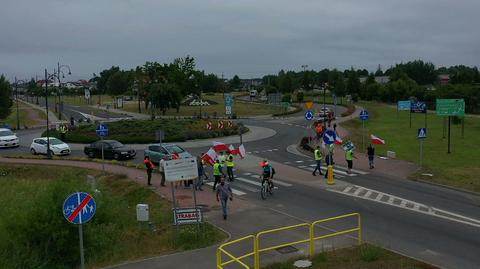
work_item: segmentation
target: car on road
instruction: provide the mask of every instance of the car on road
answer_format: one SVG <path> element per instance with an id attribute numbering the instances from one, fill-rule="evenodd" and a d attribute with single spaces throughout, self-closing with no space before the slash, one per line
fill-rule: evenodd
<path id="1" fill-rule="evenodd" d="M 62 141 L 54 137 L 50 137 L 48 140 L 50 145 L 49 146 L 51 154 L 52 155 L 69 155 L 71 152 L 69 145 Z M 30 151 L 33 155 L 42 154 L 47 154 L 47 147 L 48 149 L 47 141 L 47 137 L 42 137 L 38 138 L 34 138 L 30 147 Z"/>
<path id="2" fill-rule="evenodd" d="M 95 157 L 102 158 L 102 146 L 103 144 L 104 158 L 109 159 L 121 160 L 122 159 L 132 159 L 136 157 L 136 152 L 134 149 L 127 147 L 118 141 L 114 140 L 100 140 L 102 141 L 97 141 L 91 144 L 84 147 L 84 152 L 88 157 L 93 158 L 97 158 Z"/>
<path id="3" fill-rule="evenodd" d="M 17 134 L 13 133 L 10 129 L 4 128 L 0 128 L 0 148 L 14 147 L 18 147 L 19 145 L 19 138 L 15 135 Z"/>
<path id="4" fill-rule="evenodd" d="M 148 156 L 152 162 L 157 163 L 163 158 L 170 160 L 175 152 L 179 155 L 180 158 L 189 158 L 193 157 L 192 154 L 191 154 L 179 146 L 175 144 L 169 144 L 163 143 L 161 144 L 154 144 L 148 145 L 146 149 L 144 151 L 144 156 Z"/>
<path id="5" fill-rule="evenodd" d="M 321 108 L 318 114 L 318 118 L 323 120 L 324 119 L 333 119 L 333 112 L 327 107 L 323 107 L 325 108 Z"/>

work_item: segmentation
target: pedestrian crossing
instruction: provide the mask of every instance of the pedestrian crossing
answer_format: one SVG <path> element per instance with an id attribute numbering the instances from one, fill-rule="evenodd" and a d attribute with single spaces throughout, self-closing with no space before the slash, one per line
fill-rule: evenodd
<path id="1" fill-rule="evenodd" d="M 256 193 L 260 192 L 261 182 L 259 175 L 253 174 L 247 172 L 235 177 L 234 181 L 229 183 L 233 193 L 238 196 L 242 196 L 248 194 L 249 192 Z M 278 186 L 285 187 L 292 187 L 293 185 L 287 182 L 282 181 L 275 179 L 273 181 L 276 189 L 278 189 Z M 207 185 L 213 187 L 214 183 L 213 181 L 204 183 Z"/>
<path id="2" fill-rule="evenodd" d="M 334 174 L 336 178 L 353 177 L 360 175 L 365 175 L 369 173 L 367 172 L 355 169 L 351 169 L 351 173 L 349 175 L 348 172 L 348 168 L 346 167 L 335 165 L 334 168 Z M 315 161 L 313 160 L 298 160 L 293 162 L 293 163 L 297 168 L 311 172 L 315 171 L 316 163 L 310 163 Z M 323 165 L 321 168 L 322 173 L 326 173 L 327 167 Z M 284 162 L 284 164 L 292 165 L 292 162 Z"/>

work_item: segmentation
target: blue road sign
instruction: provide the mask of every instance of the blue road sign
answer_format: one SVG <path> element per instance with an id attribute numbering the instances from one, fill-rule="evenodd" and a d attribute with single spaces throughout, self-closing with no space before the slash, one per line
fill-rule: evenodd
<path id="1" fill-rule="evenodd" d="M 96 132 L 98 136 L 104 137 L 108 136 L 108 128 L 106 124 L 102 123 L 97 126 Z"/>
<path id="2" fill-rule="evenodd" d="M 232 106 L 233 104 L 233 96 L 231 95 L 225 95 L 225 106 Z"/>
<path id="3" fill-rule="evenodd" d="M 314 115 L 312 111 L 308 110 L 305 114 L 305 116 L 306 120 L 310 120 L 309 121 L 313 119 L 314 117 Z"/>
<path id="4" fill-rule="evenodd" d="M 94 198 L 90 194 L 83 192 L 76 192 L 67 197 L 64 202 L 63 207 L 63 215 L 70 223 L 75 224 L 82 224 L 87 222 L 92 219 L 95 214 L 96 208 L 96 204 Z"/>
<path id="5" fill-rule="evenodd" d="M 427 111 L 426 104 L 425 102 L 417 101 L 411 103 L 411 113 L 426 113 Z"/>
<path id="6" fill-rule="evenodd" d="M 397 105 L 397 109 L 400 110 L 411 110 L 411 101 L 409 100 L 406 100 L 402 101 L 398 101 Z"/>
<path id="7" fill-rule="evenodd" d="M 418 139 L 422 139 L 427 138 L 427 128 L 420 128 L 418 129 L 418 133 L 417 137 Z"/>
<path id="8" fill-rule="evenodd" d="M 329 145 L 334 143 L 336 139 L 336 134 L 334 130 L 329 129 L 325 131 L 323 135 L 323 140 L 325 144 Z"/>
<path id="9" fill-rule="evenodd" d="M 367 110 L 363 110 L 359 113 L 361 114 L 359 115 L 361 120 L 364 121 L 368 119 L 369 118 L 369 114 Z"/>

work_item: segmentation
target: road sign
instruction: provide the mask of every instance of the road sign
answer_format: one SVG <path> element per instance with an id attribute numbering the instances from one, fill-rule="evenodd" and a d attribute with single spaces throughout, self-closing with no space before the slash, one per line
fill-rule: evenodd
<path id="1" fill-rule="evenodd" d="M 96 133 L 97 135 L 101 137 L 105 137 L 108 136 L 108 130 L 109 132 L 107 125 L 103 123 L 101 123 L 97 126 Z"/>
<path id="2" fill-rule="evenodd" d="M 71 223 L 76 224 L 82 224 L 87 222 L 92 219 L 95 214 L 96 208 L 96 204 L 94 198 L 90 194 L 83 192 L 76 192 L 67 197 L 64 202 L 63 207 L 63 214 L 66 219 Z"/>
<path id="3" fill-rule="evenodd" d="M 418 139 L 422 139 L 427 138 L 427 128 L 420 128 L 418 129 L 418 133 L 417 137 Z"/>
<path id="4" fill-rule="evenodd" d="M 201 223 L 203 219 L 202 211 L 201 208 L 175 208 L 173 209 L 174 217 L 174 225 L 193 224 L 197 223 Z"/>
<path id="5" fill-rule="evenodd" d="M 308 101 L 304 103 L 306 104 L 305 105 L 308 110 L 312 109 L 314 102 L 312 101 Z"/>
<path id="6" fill-rule="evenodd" d="M 218 121 L 218 127 L 219 129 L 223 129 L 224 127 L 224 122 L 222 121 Z"/>
<path id="7" fill-rule="evenodd" d="M 232 106 L 225 106 L 225 114 L 227 115 L 231 115 L 232 113 Z"/>
<path id="8" fill-rule="evenodd" d="M 208 121 L 210 122 L 207 122 L 206 127 L 206 129 L 211 130 L 212 128 L 212 122 Z"/>
<path id="9" fill-rule="evenodd" d="M 231 128 L 232 126 L 233 128 L 233 122 L 232 121 L 228 121 L 227 123 L 227 127 Z"/>
<path id="10" fill-rule="evenodd" d="M 314 115 L 312 111 L 308 110 L 307 112 L 306 110 L 305 116 L 306 120 L 310 120 L 309 121 L 313 119 L 314 117 Z"/>
<path id="11" fill-rule="evenodd" d="M 400 110 L 411 110 L 411 101 L 409 100 L 406 100 L 402 101 L 398 101 L 397 104 L 397 109 Z"/>
<path id="12" fill-rule="evenodd" d="M 411 113 L 426 113 L 427 111 L 426 103 L 425 102 L 417 101 L 411 103 L 411 110 L 410 108 Z"/>
<path id="13" fill-rule="evenodd" d="M 356 149 L 355 148 L 354 144 L 350 141 L 346 142 L 346 143 L 342 145 L 342 147 L 344 150 L 345 151 L 352 150 Z"/>
<path id="14" fill-rule="evenodd" d="M 225 95 L 225 106 L 230 106 L 230 108 L 233 104 L 233 100 L 234 100 L 232 95 Z"/>
<path id="15" fill-rule="evenodd" d="M 198 169 L 197 165 L 196 158 L 188 158 L 184 159 L 180 159 L 172 160 L 165 161 L 164 170 L 165 176 L 165 180 L 171 182 L 186 180 L 192 180 L 198 178 Z"/>
<path id="16" fill-rule="evenodd" d="M 359 113 L 361 114 L 359 115 L 361 120 L 364 121 L 368 119 L 369 118 L 369 114 L 367 110 L 363 110 Z"/>
<path id="17" fill-rule="evenodd" d="M 85 99 L 90 99 L 90 90 L 89 89 L 85 89 L 84 91 Z"/>
<path id="18" fill-rule="evenodd" d="M 325 131 L 323 135 L 323 140 L 325 144 L 329 145 L 334 143 L 336 139 L 336 134 L 334 130 L 329 129 Z"/>
<path id="19" fill-rule="evenodd" d="M 436 99 L 436 111 L 437 115 L 444 116 L 464 116 L 465 110 L 465 104 L 464 99 Z"/>

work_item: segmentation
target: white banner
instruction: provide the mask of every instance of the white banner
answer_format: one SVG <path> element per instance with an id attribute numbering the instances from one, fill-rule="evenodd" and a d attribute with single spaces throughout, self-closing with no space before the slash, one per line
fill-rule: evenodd
<path id="1" fill-rule="evenodd" d="M 196 179 L 198 176 L 198 170 L 196 158 L 189 158 L 185 159 L 181 159 L 171 160 L 165 161 L 164 171 L 165 173 L 165 180 L 169 182 L 173 182 L 178 181 Z"/>

